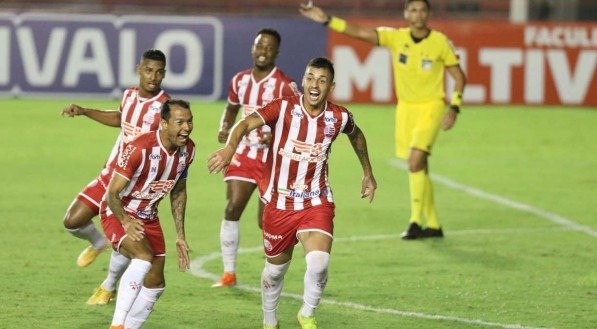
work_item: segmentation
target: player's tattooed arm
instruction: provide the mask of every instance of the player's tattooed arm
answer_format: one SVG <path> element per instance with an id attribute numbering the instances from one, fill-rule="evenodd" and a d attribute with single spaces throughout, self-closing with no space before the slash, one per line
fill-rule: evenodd
<path id="1" fill-rule="evenodd" d="M 187 198 L 186 187 L 186 179 L 181 179 L 176 184 L 170 193 L 172 213 L 177 234 L 176 247 L 177 249 L 179 270 L 186 271 L 190 266 L 189 247 L 186 241 L 184 224 L 186 205 Z"/>
<path id="2" fill-rule="evenodd" d="M 368 198 L 369 202 L 373 201 L 374 194 L 377 187 L 377 184 L 375 179 L 373 173 L 368 154 L 367 145 L 365 136 L 358 126 L 355 125 L 354 129 L 348 136 L 350 141 L 362 167 L 364 175 L 362 181 L 361 198 Z"/>

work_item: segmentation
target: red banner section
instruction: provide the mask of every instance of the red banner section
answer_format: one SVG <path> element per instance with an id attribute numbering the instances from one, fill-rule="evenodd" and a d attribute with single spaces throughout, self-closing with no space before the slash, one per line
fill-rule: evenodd
<path id="1" fill-rule="evenodd" d="M 464 98 L 465 103 L 488 104 L 572 105 L 585 106 L 597 106 L 597 28 L 594 24 L 568 23 L 532 23 L 520 25 L 497 21 L 474 21 L 454 22 L 432 22 L 431 27 L 444 33 L 453 41 L 461 60 L 461 65 L 467 74 L 468 81 Z M 388 50 L 370 45 L 334 32 L 329 32 L 328 56 L 335 62 L 336 76 L 336 87 L 333 97 L 340 102 L 374 102 L 391 103 L 395 102 L 391 64 Z M 367 26 L 400 26 L 398 21 L 352 19 L 348 21 Z M 447 84 L 451 91 L 451 80 Z"/>

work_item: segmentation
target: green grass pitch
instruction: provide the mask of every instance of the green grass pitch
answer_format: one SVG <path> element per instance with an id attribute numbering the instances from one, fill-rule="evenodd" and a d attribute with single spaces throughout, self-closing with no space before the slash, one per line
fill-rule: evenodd
<path id="1" fill-rule="evenodd" d="M 438 211 L 446 236 L 443 240 L 401 241 L 398 234 L 406 227 L 409 214 L 407 175 L 402 162 L 393 158 L 393 106 L 349 105 L 367 138 L 370 156 L 379 187 L 372 205 L 360 199 L 360 167 L 345 135 L 334 144 L 330 163 L 331 181 L 337 205 L 334 245 L 327 289 L 316 315 L 321 328 L 594 328 L 597 324 L 597 128 L 597 110 L 559 107 L 464 107 L 454 130 L 440 133 L 430 163 Z M 75 194 L 99 172 L 119 131 L 84 118 L 62 118 L 59 113 L 68 100 L 0 100 L 2 119 L 0 123 L 0 190 L 0 218 L 2 225 L 0 244 L 0 328 L 54 328 L 85 329 L 108 328 L 115 303 L 102 307 L 87 307 L 84 302 L 104 277 L 109 257 L 107 252 L 88 268 L 76 268 L 75 259 L 86 243 L 71 236 L 62 228 L 62 216 Z M 218 290 L 210 288 L 211 279 L 220 274 L 219 227 L 223 215 L 225 186 L 220 175 L 208 175 L 205 165 L 208 155 L 219 147 L 216 136 L 223 103 L 192 102 L 195 126 L 192 136 L 199 149 L 190 171 L 186 228 L 194 266 L 190 273 L 177 272 L 173 227 L 167 199 L 160 206 L 169 251 L 166 269 L 167 288 L 144 328 L 153 329 L 221 328 L 226 329 L 260 328 L 261 322 L 259 279 L 264 260 L 259 248 L 261 239 L 256 223 L 256 199 L 251 202 L 241 221 L 241 253 L 238 266 L 240 288 Z M 299 328 L 295 315 L 300 305 L 304 261 L 302 250 L 297 249 L 289 272 L 279 310 L 281 328 Z M 117 101 L 81 101 L 77 103 L 109 110 L 117 107 Z"/>

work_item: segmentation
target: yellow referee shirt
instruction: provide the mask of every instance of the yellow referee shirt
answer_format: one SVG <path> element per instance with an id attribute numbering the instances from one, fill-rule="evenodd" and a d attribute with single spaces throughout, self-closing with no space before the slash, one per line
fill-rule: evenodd
<path id="1" fill-rule="evenodd" d="M 395 92 L 400 100 L 410 103 L 420 103 L 444 98 L 444 70 L 446 66 L 453 66 L 460 63 L 449 40 L 443 33 L 434 30 L 424 39 L 417 43 L 411 37 L 409 28 L 403 28 L 377 27 L 379 45 L 389 48 L 391 51 L 395 85 Z"/>

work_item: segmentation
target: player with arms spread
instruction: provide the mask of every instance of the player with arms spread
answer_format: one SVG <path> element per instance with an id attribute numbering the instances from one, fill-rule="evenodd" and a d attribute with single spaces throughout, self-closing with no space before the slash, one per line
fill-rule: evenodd
<path id="1" fill-rule="evenodd" d="M 319 303 L 328 279 L 328 267 L 332 245 L 335 208 L 332 191 L 328 179 L 328 161 L 332 144 L 341 132 L 347 134 L 363 170 L 361 197 L 372 201 L 377 186 L 369 160 L 365 136 L 355 123 L 351 113 L 345 108 L 327 101 L 328 96 L 334 88 L 334 66 L 328 59 L 319 57 L 312 60 L 308 63 L 303 80 L 304 95 L 280 98 L 272 101 L 237 123 L 231 132 L 225 147 L 212 154 L 208 161 L 208 170 L 212 173 L 218 172 L 230 163 L 241 139 L 248 131 L 264 125 L 271 127 L 272 135 L 264 176 L 260 182 L 260 188 L 265 205 L 263 217 L 263 235 L 266 260 L 261 279 L 262 303 L 264 317 L 263 324 L 266 329 L 279 327 L 276 311 L 284 282 L 284 276 L 289 267 L 295 245 L 300 241 L 305 252 L 306 270 L 304 277 L 303 305 L 297 316 L 302 329 L 317 329 L 314 312 Z"/>
<path id="2" fill-rule="evenodd" d="M 82 115 L 106 125 L 121 128 L 120 133 L 106 162 L 100 174 L 85 187 L 72 202 L 64 217 L 64 225 L 67 230 L 76 237 L 90 241 L 91 245 L 82 251 L 77 260 L 77 265 L 81 267 L 87 266 L 93 262 L 99 254 L 108 247 L 109 243 L 104 235 L 97 230 L 92 220 L 99 212 L 99 204 L 106 191 L 117 157 L 124 144 L 131 141 L 142 133 L 158 130 L 160 120 L 160 112 L 162 105 L 169 97 L 161 88 L 161 83 L 165 76 L 166 57 L 162 51 L 155 49 L 149 49 L 144 52 L 136 69 L 140 79 L 138 87 L 130 88 L 124 91 L 119 110 L 104 111 L 95 109 L 85 108 L 75 104 L 71 104 L 62 111 L 63 116 L 73 117 Z M 107 277 L 86 303 L 92 305 L 106 305 L 113 296 L 116 283 L 122 273 L 126 268 L 130 260 L 114 251 L 111 256 L 110 265 Z"/>
<path id="3" fill-rule="evenodd" d="M 220 230 L 220 240 L 224 269 L 224 273 L 221 278 L 213 287 L 224 287 L 236 285 L 236 262 L 240 237 L 239 220 L 253 192 L 262 176 L 265 161 L 268 153 L 267 142 L 271 135 L 268 127 L 264 126 L 249 131 L 238 146 L 234 157 L 224 174 L 224 180 L 227 184 L 227 190 L 226 194 L 227 202 Z M 220 143 L 225 143 L 229 134 L 229 128 L 233 126 L 238 113 L 242 108 L 242 118 L 251 114 L 259 107 L 278 97 L 298 95 L 298 89 L 295 82 L 276 66 L 275 61 L 279 53 L 281 38 L 276 30 L 265 28 L 258 32 L 251 50 L 253 61 L 253 68 L 238 72 L 231 80 L 228 93 L 228 102 L 222 118 L 218 139 Z M 259 201 L 257 221 L 260 228 L 263 209 L 263 203 Z"/>
<path id="4" fill-rule="evenodd" d="M 426 0 L 406 0 L 404 12 L 404 17 L 410 26 L 406 28 L 397 28 L 385 27 L 369 28 L 349 23 L 335 16 L 330 16 L 310 2 L 302 5 L 299 10 L 303 16 L 327 26 L 334 31 L 377 45 L 390 48 L 394 73 L 395 91 L 399 100 L 396 110 L 396 156 L 408 161 L 411 213 L 408 229 L 401 234 L 404 240 L 434 237 L 443 237 L 443 231 L 437 217 L 434 202 L 432 185 L 429 176 L 428 157 L 441 126 L 446 131 L 454 126 L 459 112 L 466 80 L 450 40 L 441 32 L 431 29 L 427 24 L 430 13 L 430 3 Z M 445 111 L 444 95 L 444 70 L 456 81 L 448 112 Z M 422 214 L 426 216 L 426 228 L 422 227 Z"/>
<path id="5" fill-rule="evenodd" d="M 188 102 L 181 100 L 167 100 L 161 109 L 160 130 L 145 133 L 126 145 L 118 157 L 105 199 L 101 204 L 100 216 L 103 229 L 115 249 L 131 260 L 120 281 L 111 329 L 135 329 L 140 328 L 152 311 L 155 303 L 165 289 L 164 267 L 166 250 L 164 238 L 158 214 L 158 204 L 169 192 L 172 212 L 177 235 L 176 243 L 179 269 L 184 271 L 189 268 L 190 262 L 185 234 L 184 223 L 187 197 L 186 184 L 188 169 L 195 155 L 195 144 L 189 137 L 193 129 L 192 113 Z"/>

